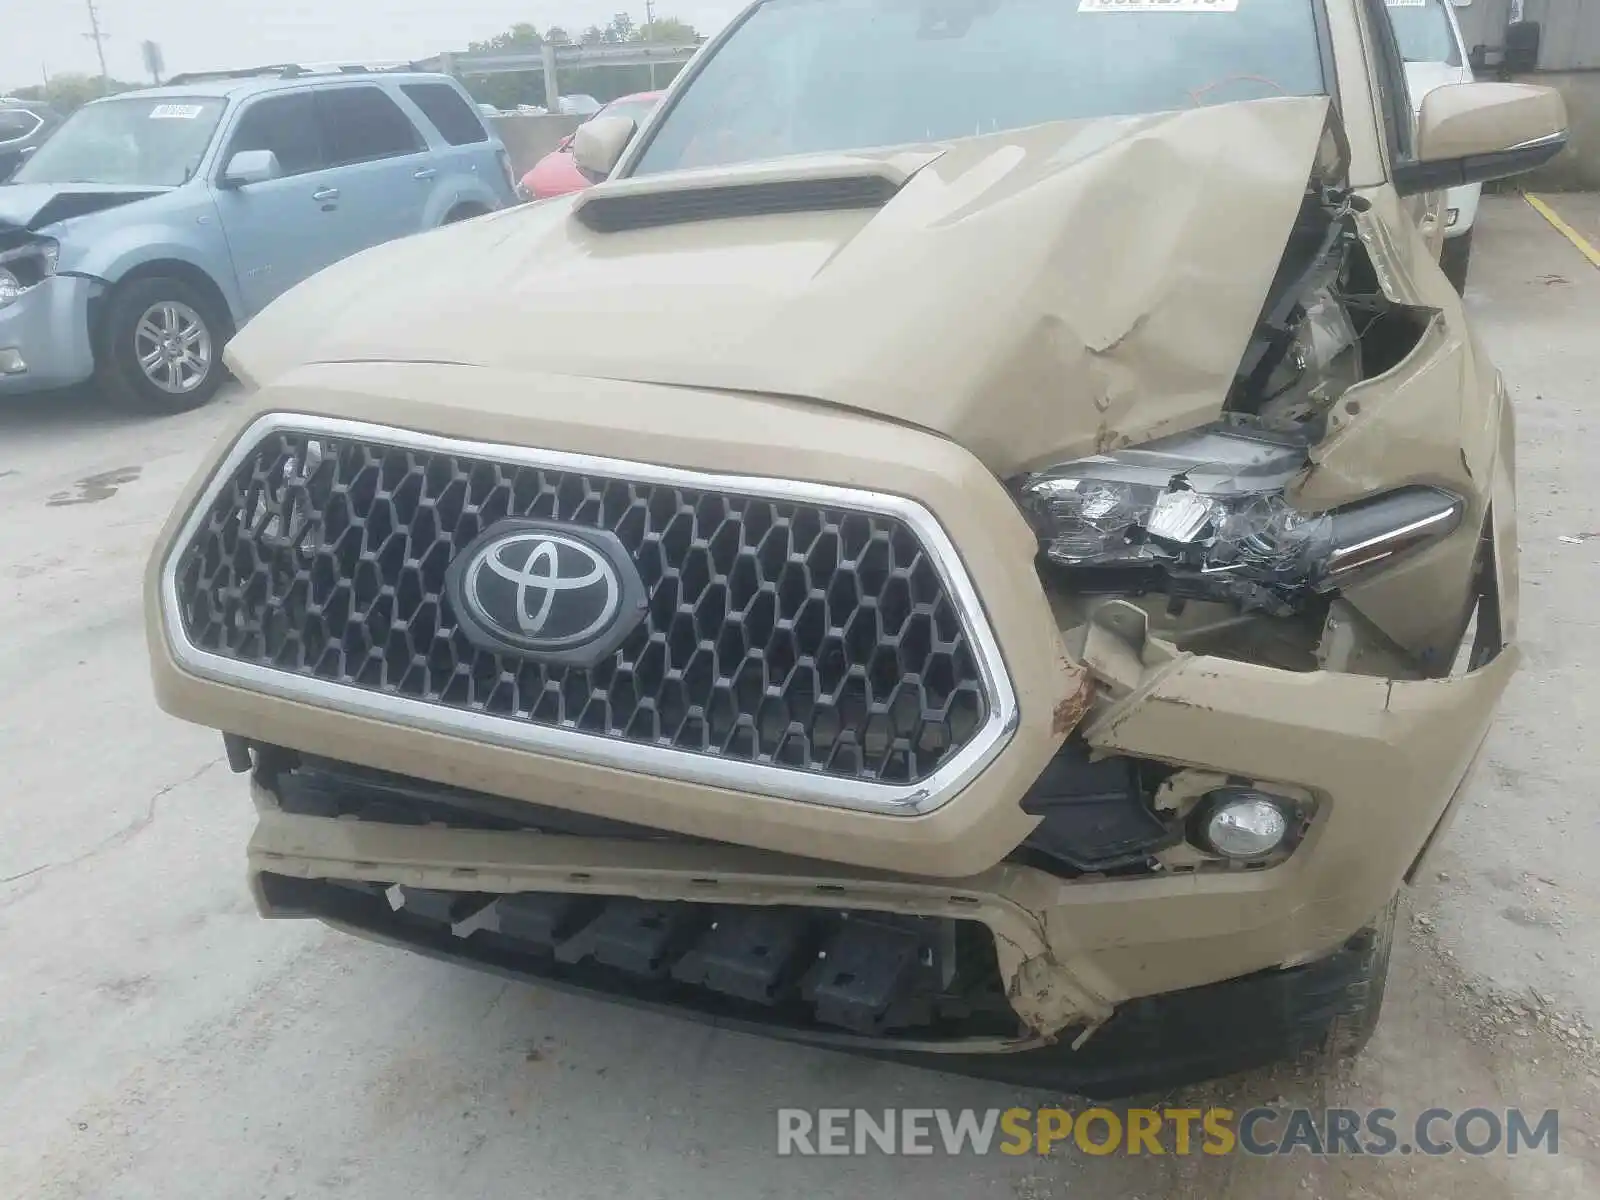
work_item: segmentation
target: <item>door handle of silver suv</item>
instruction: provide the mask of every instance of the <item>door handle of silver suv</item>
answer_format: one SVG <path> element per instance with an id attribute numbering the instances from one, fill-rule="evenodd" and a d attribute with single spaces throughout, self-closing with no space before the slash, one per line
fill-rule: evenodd
<path id="1" fill-rule="evenodd" d="M 419 180 L 428 180 L 434 178 L 437 173 L 437 168 L 423 168 L 414 172 L 413 178 Z"/>
<path id="2" fill-rule="evenodd" d="M 338 189 L 329 187 L 320 189 L 312 193 L 312 199 L 316 201 L 325 201 L 334 200 L 338 198 L 340 194 Z"/>

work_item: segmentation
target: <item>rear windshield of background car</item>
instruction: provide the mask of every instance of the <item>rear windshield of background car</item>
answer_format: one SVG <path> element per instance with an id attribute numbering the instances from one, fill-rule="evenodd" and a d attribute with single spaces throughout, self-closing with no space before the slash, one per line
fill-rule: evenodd
<path id="1" fill-rule="evenodd" d="M 676 98 L 633 172 L 639 174 L 770 157 L 950 139 L 1062 120 L 1155 112 L 1283 95 L 1302 96 L 1326 93 L 1314 0 L 765 0 L 733 31 Z"/>
<path id="2" fill-rule="evenodd" d="M 456 146 L 486 142 L 488 135 L 479 116 L 452 86 L 442 83 L 401 84 L 401 91 L 420 108 L 427 118 L 450 145 Z"/>
<path id="3" fill-rule="evenodd" d="M 1388 10 L 1404 60 L 1408 62 L 1443 63 L 1454 67 L 1462 64 L 1460 49 L 1445 6 L 1448 0 L 1387 0 Z"/>

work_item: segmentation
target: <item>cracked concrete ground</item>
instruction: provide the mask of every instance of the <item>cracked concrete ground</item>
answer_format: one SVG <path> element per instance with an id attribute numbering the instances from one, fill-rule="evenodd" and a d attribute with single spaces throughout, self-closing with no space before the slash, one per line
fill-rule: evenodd
<path id="1" fill-rule="evenodd" d="M 1053 1098 L 785 1046 L 501 983 L 346 938 L 310 924 L 258 921 L 244 889 L 242 850 L 252 819 L 243 784 L 224 769 L 216 735 L 163 718 L 148 697 L 138 579 L 150 539 L 228 406 L 165 421 L 125 421 L 78 402 L 39 400 L 0 409 L 0 1139 L 0 1198 L 378 1198 L 919 1197 L 923 1200 L 1064 1197 L 1430 1197 L 1555 1200 L 1600 1195 L 1593 1026 L 1600 1025 L 1600 786 L 1594 665 L 1600 662 L 1600 521 L 1593 495 L 1600 440 L 1594 405 L 1600 381 L 1600 276 L 1518 199 L 1488 200 L 1469 305 L 1519 404 L 1526 661 L 1470 800 L 1431 876 L 1410 899 L 1382 1026 L 1366 1057 L 1334 1075 L 1256 1074 L 1167 1098 L 1185 1104 L 1387 1105 L 1405 1112 L 1483 1104 L 1563 1109 L 1559 1158 L 1272 1159 L 775 1159 L 777 1106 L 1011 1106 Z"/>

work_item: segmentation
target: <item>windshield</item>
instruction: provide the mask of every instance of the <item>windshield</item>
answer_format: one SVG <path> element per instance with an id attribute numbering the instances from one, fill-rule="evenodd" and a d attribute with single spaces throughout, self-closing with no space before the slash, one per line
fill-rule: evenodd
<path id="1" fill-rule="evenodd" d="M 1145 113 L 1279 95 L 1316 95 L 1325 89 L 1312 0 L 765 0 L 717 49 L 677 97 L 632 171 L 634 175 L 780 156 L 943 140 L 1067 119 Z"/>
<path id="2" fill-rule="evenodd" d="M 87 183 L 153 187 L 182 185 L 197 169 L 223 112 L 224 100 L 212 97 L 162 97 L 102 100 L 86 106 L 71 116 L 12 177 L 12 183 Z"/>
<path id="3" fill-rule="evenodd" d="M 1408 62 L 1427 62 L 1460 66 L 1462 61 L 1458 44 L 1445 4 L 1448 0 L 1388 0 L 1389 12 L 1403 58 Z"/>

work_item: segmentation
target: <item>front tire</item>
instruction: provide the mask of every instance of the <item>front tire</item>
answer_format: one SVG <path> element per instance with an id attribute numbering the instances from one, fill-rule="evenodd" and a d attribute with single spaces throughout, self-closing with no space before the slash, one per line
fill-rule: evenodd
<path id="1" fill-rule="evenodd" d="M 1398 909 L 1398 896 L 1345 946 L 1346 952 L 1357 955 L 1354 969 L 1340 990 L 1333 1019 L 1328 1028 L 1320 1049 L 1322 1058 L 1336 1060 L 1355 1058 L 1365 1048 L 1378 1024 L 1388 976 Z"/>
<path id="2" fill-rule="evenodd" d="M 1459 294 L 1464 294 L 1469 270 L 1472 250 L 1473 230 L 1469 230 L 1465 233 L 1446 240 L 1441 255 L 1440 264 L 1445 274 Z"/>
<path id="3" fill-rule="evenodd" d="M 228 332 L 226 320 L 209 297 L 184 280 L 168 277 L 145 277 L 128 281 L 114 289 L 106 308 L 98 348 L 97 381 L 115 404 L 144 413 L 169 414 L 190 410 L 210 401 L 226 376 L 221 356 Z"/>

